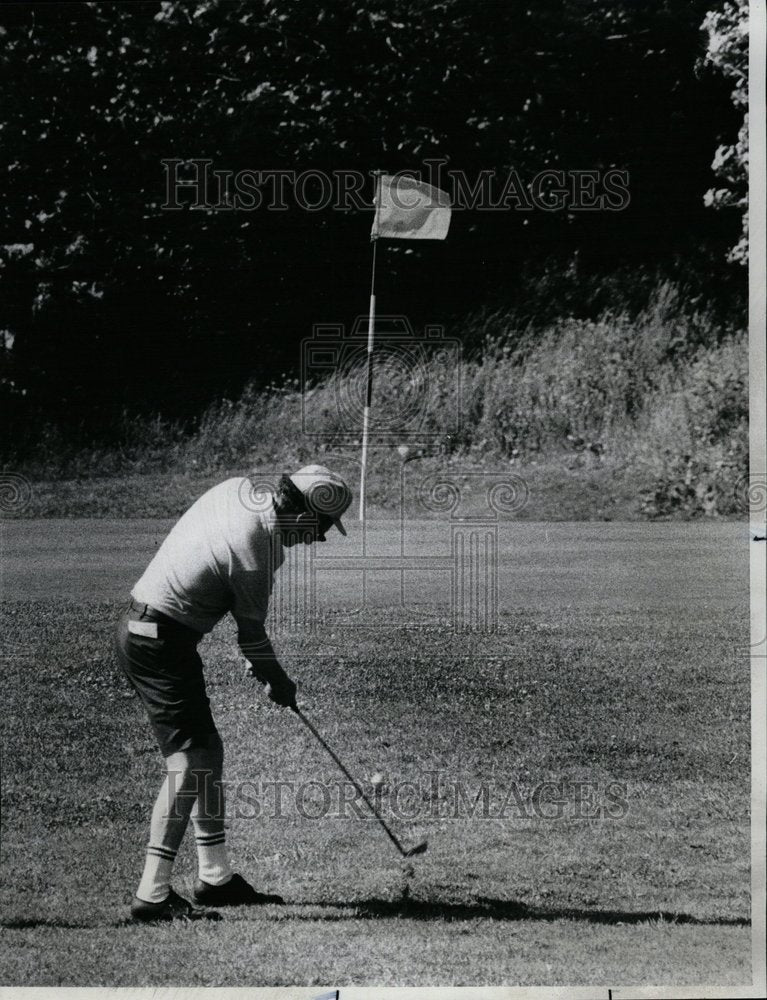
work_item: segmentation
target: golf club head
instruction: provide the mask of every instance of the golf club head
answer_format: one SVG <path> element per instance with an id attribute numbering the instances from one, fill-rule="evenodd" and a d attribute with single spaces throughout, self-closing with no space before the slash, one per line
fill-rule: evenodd
<path id="1" fill-rule="evenodd" d="M 428 843 L 425 839 L 423 842 L 406 851 L 403 856 L 406 857 L 411 857 L 423 854 L 427 851 Z"/>

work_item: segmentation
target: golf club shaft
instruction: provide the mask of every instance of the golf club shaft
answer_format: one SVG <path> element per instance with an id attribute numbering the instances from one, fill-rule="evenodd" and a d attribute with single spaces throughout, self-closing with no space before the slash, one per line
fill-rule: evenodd
<path id="1" fill-rule="evenodd" d="M 381 816 L 373 803 L 357 781 L 351 774 L 333 750 L 310 721 L 297 706 L 291 706 L 294 712 L 331 757 L 338 767 L 352 784 L 363 799 L 385 832 L 402 856 L 407 856 L 407 853 Z"/>

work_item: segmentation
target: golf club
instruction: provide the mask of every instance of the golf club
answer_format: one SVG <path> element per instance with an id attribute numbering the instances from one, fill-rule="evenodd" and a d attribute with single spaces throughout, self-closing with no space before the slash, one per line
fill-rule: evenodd
<path id="1" fill-rule="evenodd" d="M 368 797 L 362 788 L 305 714 L 294 704 L 291 708 L 315 738 L 323 747 L 346 777 L 353 785 L 403 858 L 411 857 L 425 853 L 428 845 L 426 840 L 409 849 L 404 848 L 379 813 L 374 804 Z"/>

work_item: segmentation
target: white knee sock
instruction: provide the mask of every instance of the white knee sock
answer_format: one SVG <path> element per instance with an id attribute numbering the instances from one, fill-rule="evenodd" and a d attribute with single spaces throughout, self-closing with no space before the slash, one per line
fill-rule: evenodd
<path id="1" fill-rule="evenodd" d="M 150 845 L 147 849 L 144 871 L 138 888 L 136 892 L 137 897 L 145 902 L 158 903 L 166 899 L 170 891 L 170 879 L 177 852 L 169 848 Z"/>
<path id="2" fill-rule="evenodd" d="M 222 885 L 231 879 L 233 872 L 229 860 L 225 840 L 225 834 L 223 828 L 219 833 L 205 834 L 196 829 L 196 842 L 198 858 L 199 878 L 210 885 Z"/>

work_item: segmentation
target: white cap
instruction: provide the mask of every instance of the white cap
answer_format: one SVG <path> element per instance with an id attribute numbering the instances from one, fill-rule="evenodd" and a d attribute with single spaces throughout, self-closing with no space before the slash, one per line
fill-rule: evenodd
<path id="1" fill-rule="evenodd" d="M 342 535 L 346 536 L 347 533 L 341 521 L 341 517 L 352 503 L 352 492 L 342 478 L 321 465 L 307 465 L 289 477 L 304 496 L 308 507 L 312 512 L 330 517 Z"/>

